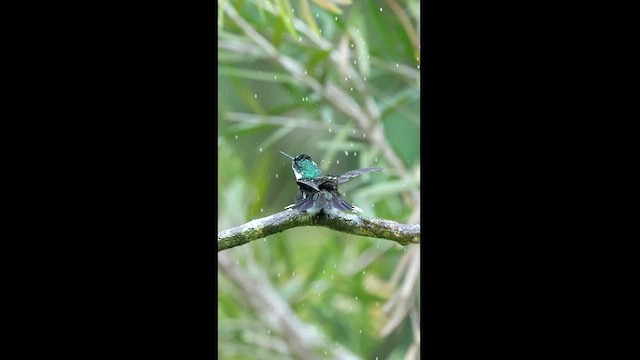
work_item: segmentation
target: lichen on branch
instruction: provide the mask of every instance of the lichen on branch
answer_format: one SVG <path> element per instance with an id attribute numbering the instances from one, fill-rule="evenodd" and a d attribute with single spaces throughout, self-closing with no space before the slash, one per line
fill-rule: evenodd
<path id="1" fill-rule="evenodd" d="M 218 251 L 229 249 L 291 228 L 303 226 L 320 226 L 355 235 L 372 237 L 390 240 L 403 245 L 420 244 L 420 225 L 404 224 L 389 220 L 365 217 L 344 213 L 326 214 L 322 212 L 313 216 L 290 209 L 269 216 L 253 220 L 246 223 L 218 233 Z"/>

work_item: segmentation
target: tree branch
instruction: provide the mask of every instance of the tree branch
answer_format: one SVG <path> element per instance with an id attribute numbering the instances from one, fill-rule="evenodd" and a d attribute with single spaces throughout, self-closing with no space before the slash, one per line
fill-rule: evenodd
<path id="1" fill-rule="evenodd" d="M 323 213 L 312 215 L 289 209 L 263 218 L 253 220 L 244 224 L 218 233 L 218 252 L 256 240 L 294 227 L 305 226 L 320 226 L 351 234 L 385 239 L 397 242 L 402 245 L 415 244 L 420 244 L 420 225 L 408 225 L 389 220 L 357 216 L 353 214 L 337 213 L 328 215 Z"/>

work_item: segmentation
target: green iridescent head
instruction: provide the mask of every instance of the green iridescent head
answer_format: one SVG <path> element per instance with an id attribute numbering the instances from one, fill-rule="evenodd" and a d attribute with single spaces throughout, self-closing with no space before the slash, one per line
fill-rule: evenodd
<path id="1" fill-rule="evenodd" d="M 311 157 L 305 154 L 301 154 L 295 157 L 295 158 L 281 151 L 279 152 L 292 161 L 292 168 L 296 177 L 296 180 L 303 179 L 312 179 L 318 177 L 323 175 L 315 162 L 311 158 Z"/>

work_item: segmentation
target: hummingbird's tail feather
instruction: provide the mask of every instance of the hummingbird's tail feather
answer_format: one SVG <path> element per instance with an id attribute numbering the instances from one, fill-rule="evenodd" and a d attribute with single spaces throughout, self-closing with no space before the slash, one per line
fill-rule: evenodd
<path id="1" fill-rule="evenodd" d="M 332 204 L 333 208 L 344 211 L 361 212 L 362 212 L 362 209 L 361 209 L 356 206 L 352 204 L 351 204 L 343 199 L 338 197 L 333 197 L 332 202 Z"/>

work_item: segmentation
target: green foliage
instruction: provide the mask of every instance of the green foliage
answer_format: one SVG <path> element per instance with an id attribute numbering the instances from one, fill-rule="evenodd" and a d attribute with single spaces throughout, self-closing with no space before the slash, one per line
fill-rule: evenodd
<path id="1" fill-rule="evenodd" d="M 383 125 L 385 139 L 411 174 L 419 165 L 420 89 L 419 60 L 407 29 L 386 2 L 360 1 L 344 6 L 345 1 L 296 1 L 282 0 L 219 1 L 218 75 L 218 141 L 219 231 L 280 211 L 294 200 L 296 188 L 290 162 L 278 150 L 294 155 L 307 152 L 325 172 L 339 173 L 356 168 L 379 166 L 385 170 L 356 178 L 340 186 L 346 198 L 364 210 L 364 215 L 406 222 L 415 209 L 406 198 L 411 190 L 419 190 L 419 179 L 411 180 L 396 171 L 358 122 L 340 110 L 339 106 L 308 86 L 304 77 L 309 77 L 323 86 L 332 83 L 347 94 L 363 109 L 370 100 L 380 112 L 380 119 L 373 116 L 369 121 Z M 300 319 L 319 328 L 325 335 L 328 344 L 338 343 L 362 359 L 388 354 L 400 359 L 406 353 L 413 335 L 407 320 L 386 340 L 379 333 L 388 319 L 382 308 L 395 292 L 389 281 L 406 249 L 389 241 L 355 236 L 321 228 L 303 226 L 226 251 L 249 273 L 263 273 L 282 298 L 288 302 Z M 285 351 L 287 343 L 265 325 L 246 299 L 225 276 L 219 275 L 218 309 L 219 313 L 218 338 L 220 359 L 284 359 L 292 357 Z M 263 38 L 281 54 L 289 57 L 303 68 L 306 74 L 294 74 L 264 52 L 224 10 L 231 6 Z M 413 23 L 413 32 L 418 30 L 417 0 L 396 1 Z M 363 87 L 357 84 L 357 78 L 362 79 Z"/>

